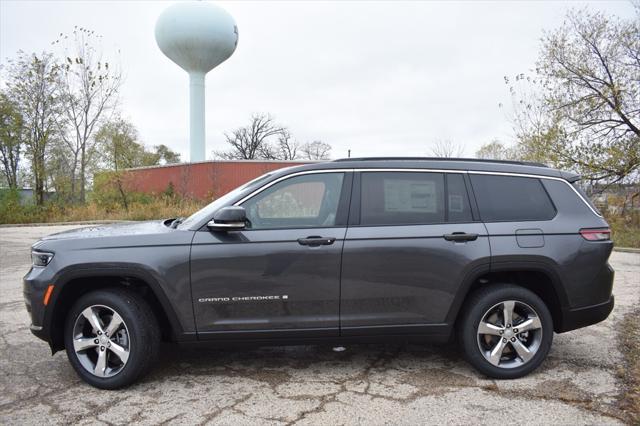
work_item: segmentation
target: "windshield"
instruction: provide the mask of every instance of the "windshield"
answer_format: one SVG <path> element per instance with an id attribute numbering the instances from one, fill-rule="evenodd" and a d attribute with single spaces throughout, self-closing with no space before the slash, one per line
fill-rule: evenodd
<path id="1" fill-rule="evenodd" d="M 200 210 L 190 216 L 178 225 L 178 229 L 189 229 L 194 225 L 204 220 L 208 220 L 212 217 L 214 212 L 227 204 L 233 199 L 244 192 L 248 192 L 259 185 L 260 183 L 264 181 L 272 175 L 271 173 L 267 173 L 237 188 L 217 199 Z"/>

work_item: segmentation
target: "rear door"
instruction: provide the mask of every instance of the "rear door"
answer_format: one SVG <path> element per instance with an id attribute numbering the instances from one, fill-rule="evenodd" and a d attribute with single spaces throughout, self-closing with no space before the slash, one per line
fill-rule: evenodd
<path id="1" fill-rule="evenodd" d="M 462 280 L 474 271 L 489 268 L 490 250 L 485 228 L 475 215 L 467 190 L 468 180 L 464 173 L 374 170 L 356 173 L 349 226 L 344 245 L 342 280 L 341 329 L 342 335 L 411 333 L 428 334 L 446 334 L 449 311 Z"/>
<path id="2" fill-rule="evenodd" d="M 191 262 L 192 294 L 198 332 L 201 338 L 238 337 L 292 337 L 337 336 L 339 332 L 339 303 L 341 256 L 345 233 L 351 187 L 351 173 L 331 171 L 308 173 L 285 178 L 256 193 L 240 203 L 247 211 L 247 229 L 223 233 L 204 230 L 197 232 L 192 245 Z"/>

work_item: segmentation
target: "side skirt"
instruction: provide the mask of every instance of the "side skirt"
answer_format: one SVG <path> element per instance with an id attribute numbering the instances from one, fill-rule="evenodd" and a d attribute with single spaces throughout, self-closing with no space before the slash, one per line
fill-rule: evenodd
<path id="1" fill-rule="evenodd" d="M 453 327 L 446 324 L 429 325 L 419 324 L 410 324 L 399 326 L 351 327 L 343 327 L 340 336 L 337 328 L 302 330 L 298 329 L 290 330 L 262 330 L 213 332 L 199 333 L 197 342 L 191 341 L 177 342 L 181 345 L 187 346 L 198 345 L 227 347 L 232 346 L 280 346 L 303 345 L 332 344 L 336 345 L 378 343 L 447 343 L 453 339 Z"/>

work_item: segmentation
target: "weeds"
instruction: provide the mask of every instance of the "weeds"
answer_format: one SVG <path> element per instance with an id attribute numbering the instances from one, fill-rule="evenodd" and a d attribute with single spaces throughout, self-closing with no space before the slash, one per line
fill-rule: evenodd
<path id="1" fill-rule="evenodd" d="M 622 377 L 625 383 L 625 390 L 620 402 L 620 409 L 629 416 L 632 424 L 640 424 L 640 322 L 639 318 L 640 314 L 640 308 L 635 311 L 625 315 L 620 332 L 622 346 L 622 350 L 625 360 L 625 368 Z"/>
<path id="2" fill-rule="evenodd" d="M 86 204 L 75 204 L 62 202 L 58 200 L 49 200 L 42 206 L 38 206 L 32 203 L 21 201 L 18 192 L 6 191 L 0 193 L 0 224 L 66 222 L 96 220 L 148 220 L 177 217 L 188 216 L 206 205 L 209 202 L 183 198 L 173 195 L 150 196 L 145 194 L 128 194 L 127 208 L 117 202 L 107 202 L 103 199 L 92 197 Z"/>
<path id="3" fill-rule="evenodd" d="M 640 248 L 640 211 L 633 211 L 619 215 L 607 215 L 606 219 L 609 224 L 612 231 L 612 237 L 616 246 L 621 247 L 627 247 Z"/>

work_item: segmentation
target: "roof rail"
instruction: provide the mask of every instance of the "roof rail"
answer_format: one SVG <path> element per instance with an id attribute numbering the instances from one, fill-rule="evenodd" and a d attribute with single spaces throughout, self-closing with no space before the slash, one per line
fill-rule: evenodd
<path id="1" fill-rule="evenodd" d="M 469 158 L 422 157 L 358 157 L 356 158 L 343 158 L 334 160 L 334 162 L 361 161 L 454 161 L 469 162 L 492 163 L 507 164 L 522 165 L 540 167 L 549 167 L 543 163 L 526 161 L 506 160 L 487 159 Z"/>

